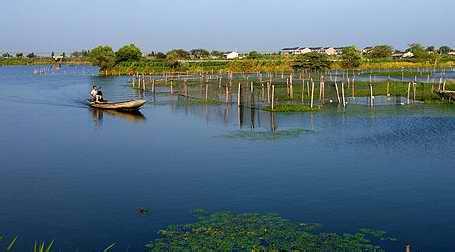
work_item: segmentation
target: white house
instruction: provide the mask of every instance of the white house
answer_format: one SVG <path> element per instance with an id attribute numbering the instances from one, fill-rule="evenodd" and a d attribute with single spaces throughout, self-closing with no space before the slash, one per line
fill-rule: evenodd
<path id="1" fill-rule="evenodd" d="M 402 58 L 410 58 L 414 57 L 414 54 L 413 53 L 409 51 L 409 52 L 404 53 L 402 56 Z"/>
<path id="2" fill-rule="evenodd" d="M 225 53 L 224 56 L 226 59 L 234 59 L 239 58 L 239 53 L 235 52 L 227 52 L 229 53 Z"/>
<path id="3" fill-rule="evenodd" d="M 449 55 L 455 56 L 455 51 L 452 51 L 448 52 L 448 56 Z"/>
<path id="4" fill-rule="evenodd" d="M 323 48 L 325 54 L 329 55 L 330 56 L 336 55 L 337 54 L 337 50 L 336 49 L 332 47 L 327 47 L 329 48 Z"/>
<path id="5" fill-rule="evenodd" d="M 55 55 L 54 54 L 53 59 L 56 61 L 58 61 L 63 59 L 64 58 L 63 55 L 57 55 L 59 56 Z"/>
<path id="6" fill-rule="evenodd" d="M 281 50 L 283 54 L 295 54 L 295 52 L 300 48 L 298 47 L 294 47 L 290 48 L 284 48 Z"/>

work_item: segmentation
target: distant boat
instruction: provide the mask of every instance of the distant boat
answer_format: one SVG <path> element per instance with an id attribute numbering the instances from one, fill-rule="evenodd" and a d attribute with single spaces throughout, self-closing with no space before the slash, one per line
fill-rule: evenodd
<path id="1" fill-rule="evenodd" d="M 136 111 L 140 109 L 146 102 L 146 100 L 128 100 L 130 101 L 112 102 L 107 101 L 99 102 L 95 102 L 91 101 L 90 100 L 89 105 L 94 108 L 110 110 L 125 111 Z"/>

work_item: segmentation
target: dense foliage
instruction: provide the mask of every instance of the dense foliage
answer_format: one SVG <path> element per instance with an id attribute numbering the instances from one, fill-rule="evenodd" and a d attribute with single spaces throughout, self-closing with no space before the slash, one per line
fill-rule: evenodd
<path id="1" fill-rule="evenodd" d="M 99 46 L 93 49 L 92 49 L 89 55 L 89 59 L 92 63 L 93 64 L 99 66 L 101 70 L 105 70 L 111 68 L 115 65 L 116 61 L 116 56 L 111 47 L 107 46 Z"/>
<path id="2" fill-rule="evenodd" d="M 115 53 L 116 58 L 116 62 L 131 61 L 137 61 L 141 59 L 142 57 L 142 53 L 140 49 L 133 44 L 129 44 L 122 47 Z"/>
<path id="3" fill-rule="evenodd" d="M 190 59 L 190 53 L 182 49 L 176 49 L 169 51 L 166 55 L 168 60 L 183 60 Z"/>
<path id="4" fill-rule="evenodd" d="M 299 55 L 295 58 L 292 64 L 292 68 L 296 70 L 304 69 L 317 70 L 327 69 L 330 68 L 331 62 L 326 54 L 324 54 L 316 52 L 312 52 L 300 55 Z"/>
<path id="5" fill-rule="evenodd" d="M 342 66 L 345 68 L 356 68 L 360 66 L 362 62 L 362 57 L 360 52 L 354 47 L 347 47 L 342 50 L 341 58 L 342 62 Z"/>
<path id="6" fill-rule="evenodd" d="M 391 57 L 393 53 L 393 49 L 391 46 L 385 45 L 380 45 L 373 47 L 367 54 L 369 58 L 377 59 L 378 58 L 384 58 Z"/>

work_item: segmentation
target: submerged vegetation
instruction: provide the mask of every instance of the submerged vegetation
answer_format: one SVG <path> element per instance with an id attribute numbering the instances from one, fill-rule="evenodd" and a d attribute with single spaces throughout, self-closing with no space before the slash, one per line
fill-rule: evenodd
<path id="1" fill-rule="evenodd" d="M 313 131 L 301 128 L 291 128 L 293 129 L 288 129 L 276 130 L 272 132 L 268 131 L 244 130 L 235 131 L 228 134 L 224 135 L 225 138 L 232 139 L 238 139 L 256 141 L 261 141 L 265 140 L 266 141 L 271 140 L 290 139 L 295 138 L 301 136 L 302 134 L 309 133 L 313 132 Z"/>
<path id="2" fill-rule="evenodd" d="M 310 105 L 302 104 L 279 104 L 275 106 L 274 105 L 273 110 L 271 106 L 269 106 L 265 107 L 264 110 L 274 112 L 315 112 L 320 111 L 320 107 L 318 106 L 311 107 Z"/>
<path id="3" fill-rule="evenodd" d="M 377 240 L 395 240 L 387 236 L 384 231 L 375 231 L 371 229 L 362 229 L 354 234 L 342 234 L 318 232 L 318 224 L 295 223 L 274 214 L 262 214 L 254 213 L 238 214 L 230 212 L 220 212 L 209 214 L 203 211 L 197 211 L 197 222 L 191 224 L 177 225 L 172 225 L 159 232 L 160 238 L 146 245 L 149 251 L 208 251 L 212 250 L 231 251 L 384 251 L 381 247 L 373 243 L 370 239 Z"/>

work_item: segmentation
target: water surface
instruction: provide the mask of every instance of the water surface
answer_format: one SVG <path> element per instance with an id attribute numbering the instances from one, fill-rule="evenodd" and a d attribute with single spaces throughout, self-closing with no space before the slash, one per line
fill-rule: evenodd
<path id="1" fill-rule="evenodd" d="M 389 250 L 396 251 L 407 241 L 423 251 L 451 251 L 455 244 L 452 238 L 455 234 L 455 195 L 453 162 L 455 155 L 455 107 L 421 105 L 367 107 L 353 104 L 345 110 L 329 105 L 319 114 L 274 114 L 243 108 L 239 111 L 236 105 L 188 105 L 179 98 L 165 93 L 142 93 L 130 87 L 127 77 L 97 77 L 95 68 L 65 66 L 59 71 L 50 71 L 43 75 L 33 74 L 33 67 L 0 67 L 0 151 L 0 233 L 19 236 L 17 251 L 30 248 L 35 240 L 56 240 L 56 246 L 65 251 L 99 251 L 116 241 L 118 251 L 140 251 L 147 242 L 156 238 L 158 230 L 170 224 L 192 222 L 191 209 L 203 208 L 209 211 L 229 210 L 237 212 L 274 212 L 292 220 L 323 224 L 325 231 L 351 232 L 367 227 L 385 230 L 401 241 L 387 245 Z M 148 102 L 138 115 L 92 111 L 84 104 L 92 82 L 102 87 L 107 97 L 116 100 L 144 97 Z M 150 215 L 138 215 L 136 208 L 151 208 Z"/>

